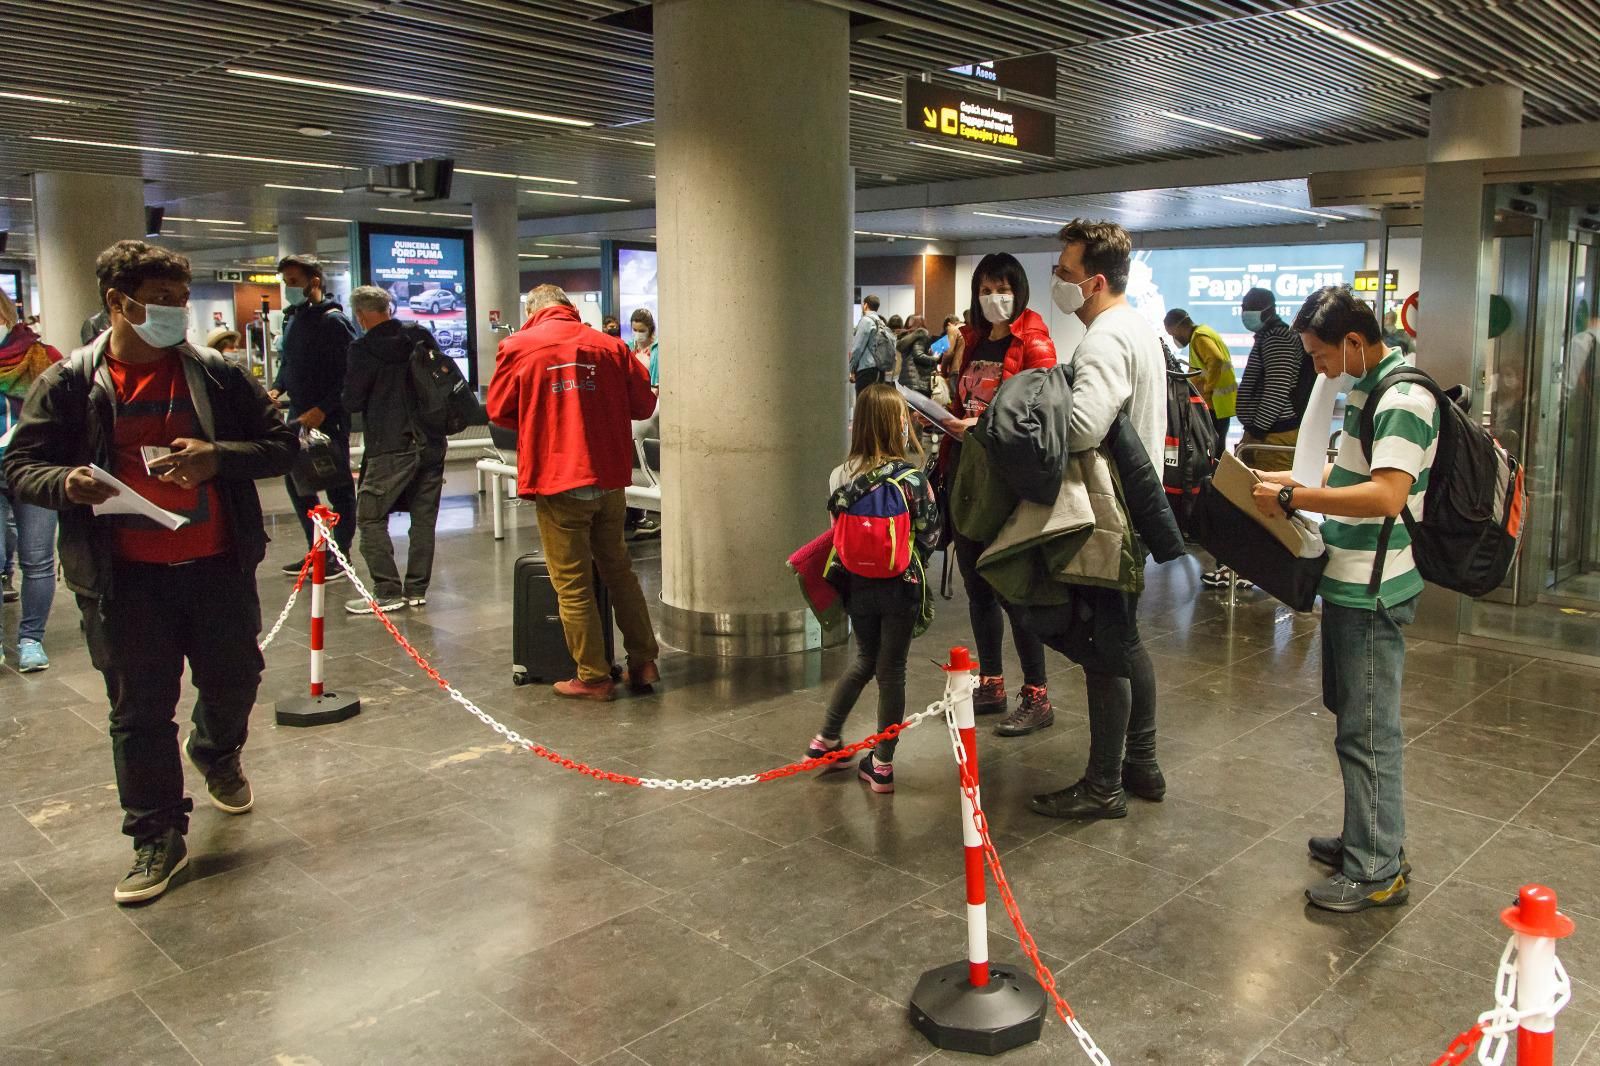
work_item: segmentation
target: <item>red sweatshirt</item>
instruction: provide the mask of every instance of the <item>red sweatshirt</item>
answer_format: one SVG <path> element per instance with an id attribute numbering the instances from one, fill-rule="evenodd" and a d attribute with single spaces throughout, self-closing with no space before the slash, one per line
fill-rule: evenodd
<path id="1" fill-rule="evenodd" d="M 555 494 L 586 485 L 619 490 L 631 484 L 634 455 L 630 421 L 648 418 L 657 406 L 646 366 L 634 356 L 623 341 L 585 326 L 572 306 L 556 305 L 538 310 L 520 330 L 500 342 L 486 406 L 492 423 L 518 432 L 518 495 L 525 498 Z"/>

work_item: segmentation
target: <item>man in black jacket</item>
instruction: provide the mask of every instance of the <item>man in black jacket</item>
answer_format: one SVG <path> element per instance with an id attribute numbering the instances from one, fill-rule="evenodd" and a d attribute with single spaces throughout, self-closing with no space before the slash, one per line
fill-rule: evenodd
<path id="1" fill-rule="evenodd" d="M 424 606 L 431 574 L 437 517 L 444 478 L 446 438 L 438 429 L 425 426 L 417 416 L 418 405 L 412 383 L 412 354 L 419 343 L 438 353 L 437 345 L 430 331 L 392 319 L 390 294 L 379 286 L 361 286 L 351 293 L 351 309 L 364 334 L 351 344 L 342 402 L 347 412 L 364 414 L 364 454 L 357 510 L 362 552 L 373 581 L 372 591 L 383 611 Z M 388 528 L 388 517 L 401 504 L 411 515 L 406 576 L 402 584 Z M 345 607 L 350 614 L 373 614 L 372 604 L 364 599 L 351 599 Z"/>
<path id="2" fill-rule="evenodd" d="M 336 543 L 348 556 L 357 528 L 355 484 L 349 475 L 349 421 L 342 403 L 348 348 L 356 332 L 337 301 L 326 295 L 323 266 L 314 255 L 300 254 L 284 257 L 277 266 L 287 291 L 281 359 L 271 395 L 274 400 L 287 393 L 291 419 L 305 429 L 319 429 L 329 437 L 344 478 L 328 491 L 329 503 L 340 518 L 333 531 Z M 320 503 L 318 494 L 302 495 L 296 489 L 293 478 L 287 478 L 287 489 L 305 534 L 308 550 L 314 542 L 314 529 L 306 513 Z M 300 573 L 302 560 L 284 565 L 282 572 L 293 577 Z M 327 572 L 330 581 L 344 576 L 329 558 Z"/>
<path id="3" fill-rule="evenodd" d="M 1241 305 L 1241 323 L 1256 336 L 1237 395 L 1237 410 L 1244 432 L 1240 447 L 1263 444 L 1292 449 L 1298 440 L 1298 432 L 1316 376 L 1311 360 L 1294 331 L 1276 314 L 1274 297 L 1268 289 L 1254 287 L 1244 295 Z M 1292 451 L 1255 454 L 1248 464 L 1262 470 L 1289 470 L 1292 466 Z"/>
<path id="4" fill-rule="evenodd" d="M 231 815 L 249 811 L 254 799 L 239 764 L 264 661 L 256 643 L 262 623 L 254 573 L 268 542 L 253 480 L 282 475 L 291 467 L 299 444 L 250 374 L 186 342 L 190 272 L 186 258 L 140 241 L 120 241 L 99 256 L 96 267 L 110 330 L 43 373 L 31 390 L 5 460 L 5 475 L 19 499 L 61 512 L 59 547 L 66 582 L 77 596 L 91 659 L 104 678 L 110 703 L 110 734 L 125 833 L 135 840 L 135 864 L 113 893 L 119 904 L 153 899 L 185 865 L 188 812 L 175 718 L 186 659 L 198 694 L 185 753 L 205 777 L 211 803 Z M 177 530 L 141 516 L 94 511 L 121 494 L 92 468 L 108 471 L 128 489 L 185 520 Z"/>

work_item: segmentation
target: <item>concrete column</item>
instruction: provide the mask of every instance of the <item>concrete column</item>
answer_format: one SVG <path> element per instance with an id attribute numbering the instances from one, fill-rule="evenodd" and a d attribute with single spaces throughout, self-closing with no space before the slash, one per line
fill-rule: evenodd
<path id="1" fill-rule="evenodd" d="M 1419 291 L 1418 365 L 1444 384 L 1463 382 L 1473 386 L 1478 404 L 1483 398 L 1475 388 L 1487 335 L 1487 308 L 1492 212 L 1483 178 L 1482 159 L 1520 155 L 1523 90 L 1512 85 L 1450 90 L 1433 94 L 1425 181 Z M 1462 597 L 1430 584 L 1424 592 L 1412 632 L 1420 638 L 1455 643 L 1460 632 Z"/>
<path id="2" fill-rule="evenodd" d="M 102 308 L 94 266 L 98 254 L 120 239 L 143 239 L 145 226 L 142 178 L 65 172 L 43 172 L 33 175 L 33 204 L 36 234 L 40 298 L 39 309 L 44 328 L 44 340 L 66 353 L 80 345 L 82 322 Z"/>
<path id="3" fill-rule="evenodd" d="M 515 329 L 521 325 L 518 315 L 520 303 L 519 263 L 517 249 L 517 230 L 518 218 L 515 185 L 501 182 L 497 193 L 482 191 L 473 198 L 473 241 L 474 300 L 476 317 L 476 361 L 479 385 L 486 385 L 492 375 L 499 336 L 490 329 L 490 310 L 498 311 L 500 320 Z"/>
<path id="4" fill-rule="evenodd" d="M 669 643 L 692 652 L 726 655 L 774 654 L 816 646 L 784 559 L 824 528 L 828 472 L 844 457 L 850 217 L 847 12 L 801 0 L 663 0 L 655 6 L 655 71 L 663 454 L 662 631 Z"/>

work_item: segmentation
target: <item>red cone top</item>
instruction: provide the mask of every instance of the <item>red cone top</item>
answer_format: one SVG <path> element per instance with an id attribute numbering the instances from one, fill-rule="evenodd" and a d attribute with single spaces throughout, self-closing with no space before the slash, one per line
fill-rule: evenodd
<path id="1" fill-rule="evenodd" d="M 1550 888 L 1537 884 L 1528 884 L 1520 890 L 1518 903 L 1503 910 L 1501 916 L 1503 923 L 1516 932 L 1528 935 L 1558 939 L 1571 935 L 1575 927 L 1573 921 L 1557 909 L 1556 895 Z"/>
<path id="2" fill-rule="evenodd" d="M 947 663 L 942 668 L 949 672 L 970 672 L 973 668 L 969 651 L 965 646 L 957 646 L 950 649 Z"/>

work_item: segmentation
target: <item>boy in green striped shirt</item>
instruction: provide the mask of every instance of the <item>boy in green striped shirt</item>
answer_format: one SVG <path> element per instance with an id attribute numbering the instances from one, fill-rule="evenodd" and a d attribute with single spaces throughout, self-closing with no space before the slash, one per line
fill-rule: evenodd
<path id="1" fill-rule="evenodd" d="M 1323 701 L 1337 721 L 1335 745 L 1344 785 L 1344 817 L 1341 835 L 1310 838 L 1310 854 L 1336 871 L 1305 893 L 1312 905 L 1340 913 L 1405 903 L 1409 893 L 1403 839 L 1401 691 L 1405 653 L 1402 627 L 1413 620 L 1423 581 L 1416 570 L 1405 523 L 1394 521 L 1379 570 L 1378 552 L 1386 523 L 1406 508 L 1420 521 L 1439 430 L 1439 412 L 1431 393 L 1407 383 L 1386 390 L 1375 413 L 1371 465 L 1359 440 L 1360 411 L 1380 380 L 1405 363 L 1401 351 L 1387 349 L 1374 311 L 1345 287 L 1327 287 L 1310 296 L 1293 323 L 1318 372 L 1334 379 L 1347 372 L 1359 379 L 1349 392 L 1338 457 L 1326 470 L 1323 486 L 1299 486 L 1287 472 L 1265 472 L 1255 490 L 1255 505 L 1266 515 L 1302 508 L 1325 515 L 1322 531 L 1329 558 L 1319 590 L 1322 600 Z"/>

